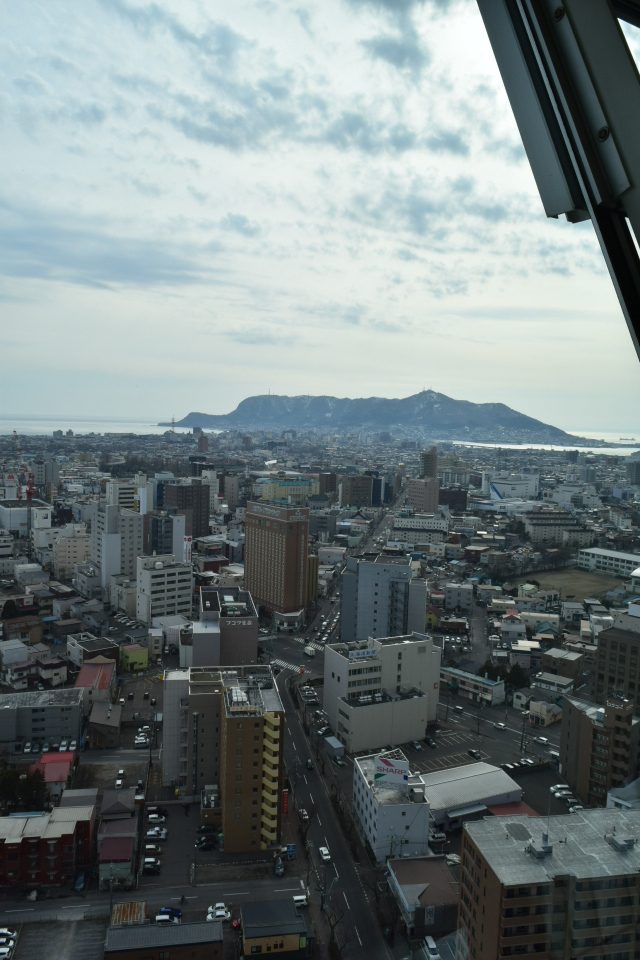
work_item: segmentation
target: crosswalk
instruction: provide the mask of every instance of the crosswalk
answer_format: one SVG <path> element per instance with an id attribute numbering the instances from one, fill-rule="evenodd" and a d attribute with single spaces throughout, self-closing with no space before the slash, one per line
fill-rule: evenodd
<path id="1" fill-rule="evenodd" d="M 296 637 L 293 639 L 297 642 L 306 646 L 310 646 L 314 649 L 318 651 L 322 651 L 324 649 L 323 645 L 318 643 L 314 641 L 309 641 L 302 637 Z"/>
<path id="2" fill-rule="evenodd" d="M 284 669 L 289 669 L 296 673 L 300 673 L 300 665 L 287 662 L 280 659 L 272 659 L 271 663 Z"/>

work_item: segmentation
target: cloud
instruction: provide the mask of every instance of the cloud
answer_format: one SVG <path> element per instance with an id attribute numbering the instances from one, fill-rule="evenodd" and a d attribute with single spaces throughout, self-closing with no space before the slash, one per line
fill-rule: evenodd
<path id="1" fill-rule="evenodd" d="M 440 130 L 426 139 L 426 144 L 434 153 L 447 153 L 465 156 L 469 156 L 469 146 L 460 132 L 449 130 Z"/>
<path id="2" fill-rule="evenodd" d="M 228 213 L 221 221 L 220 224 L 224 230 L 231 231 L 240 234 L 245 237 L 255 237 L 259 235 L 261 231 L 259 225 L 252 222 L 244 215 Z"/>
<path id="3" fill-rule="evenodd" d="M 372 58 L 385 61 L 400 70 L 406 71 L 417 77 L 429 62 L 430 58 L 426 49 L 421 46 L 417 35 L 413 29 L 406 29 L 399 37 L 387 34 L 379 35 L 370 39 L 362 41 L 362 45 Z"/>

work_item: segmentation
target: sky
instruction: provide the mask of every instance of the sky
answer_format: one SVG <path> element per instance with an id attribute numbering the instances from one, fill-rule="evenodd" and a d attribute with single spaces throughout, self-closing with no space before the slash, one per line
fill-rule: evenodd
<path id="1" fill-rule="evenodd" d="M 0 5 L 0 413 L 178 419 L 192 410 L 225 414 L 247 396 L 265 393 L 403 397 L 427 388 L 474 402 L 501 402 L 566 430 L 639 431 L 640 368 L 590 222 L 574 226 L 545 216 L 484 28 L 474 0 L 218 0 L 214 4 L 192 0 L 23 1 Z M 640 60 L 640 44 L 629 27 L 630 46 Z"/>

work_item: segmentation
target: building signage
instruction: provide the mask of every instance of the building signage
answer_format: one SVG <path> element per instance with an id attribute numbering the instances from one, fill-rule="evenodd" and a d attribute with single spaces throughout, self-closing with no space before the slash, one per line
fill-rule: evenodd
<path id="1" fill-rule="evenodd" d="M 380 756 L 375 757 L 374 774 L 374 782 L 400 783 L 408 783 L 409 765 L 408 761 L 393 760 Z"/>
<path id="2" fill-rule="evenodd" d="M 192 560 L 192 536 L 184 536 L 183 555 L 183 563 L 190 564 Z"/>
<path id="3" fill-rule="evenodd" d="M 377 650 L 369 648 L 364 649 L 350 650 L 348 656 L 349 660 L 364 659 L 373 658 L 377 657 Z"/>

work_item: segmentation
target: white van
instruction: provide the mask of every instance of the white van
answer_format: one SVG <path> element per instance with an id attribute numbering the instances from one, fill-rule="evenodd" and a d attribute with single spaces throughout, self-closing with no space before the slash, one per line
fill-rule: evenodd
<path id="1" fill-rule="evenodd" d="M 308 907 L 307 897 L 304 895 L 297 895 L 292 898 L 295 907 Z"/>
<path id="2" fill-rule="evenodd" d="M 441 956 L 435 943 L 435 942 L 431 936 L 426 936 L 424 942 L 425 951 L 427 956 L 430 960 L 441 960 Z"/>

